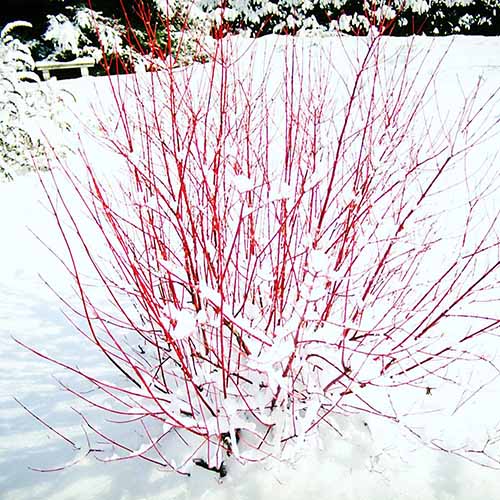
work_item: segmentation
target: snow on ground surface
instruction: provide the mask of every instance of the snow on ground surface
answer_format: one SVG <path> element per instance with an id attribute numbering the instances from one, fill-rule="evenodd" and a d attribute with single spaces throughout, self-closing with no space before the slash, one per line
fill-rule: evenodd
<path id="1" fill-rule="evenodd" d="M 324 499 L 472 500 L 498 498 L 499 471 L 479 466 L 451 454 L 434 451 L 418 442 L 402 428 L 379 419 L 363 416 L 337 421 L 344 438 L 335 433 L 325 436 L 320 450 L 306 451 L 296 464 L 232 465 L 229 476 L 220 484 L 215 475 L 198 469 L 188 478 L 165 472 L 145 462 L 135 460 L 103 464 L 90 455 L 85 457 L 85 436 L 80 417 L 71 408 L 82 408 L 82 404 L 57 384 L 58 379 L 70 386 L 82 388 L 82 381 L 55 365 L 47 363 L 18 346 L 13 337 L 82 368 L 93 367 L 102 378 L 113 377 L 113 371 L 96 352 L 84 343 L 61 312 L 61 303 L 42 281 L 46 280 L 64 295 L 71 295 L 71 289 L 56 258 L 35 238 L 34 233 L 57 253 L 64 250 L 37 177 L 31 174 L 0 185 L 0 206 L 2 217 L 0 225 L 0 423 L 0 496 L 1 500 L 72 499 L 147 500 L 164 499 L 302 499 L 308 496 Z M 413 403 L 424 412 L 441 408 L 440 412 L 422 415 L 420 426 L 423 435 L 440 434 L 451 443 L 474 443 L 487 435 L 498 438 L 500 430 L 500 379 L 489 374 L 490 384 L 451 418 L 460 395 L 437 390 Z M 479 77 L 490 90 L 500 83 L 500 38 L 456 37 L 438 76 L 437 94 L 440 102 L 453 107 L 455 97 L 472 88 Z M 88 105 L 109 92 L 107 80 L 87 78 L 59 83 L 77 97 L 76 115 L 84 121 L 92 115 Z M 85 136 L 85 148 L 90 150 L 92 159 L 106 169 L 117 163 L 112 154 L 95 145 Z M 14 396 L 31 410 L 80 446 L 82 451 L 76 451 L 62 439 L 44 427 L 15 402 Z M 416 47 L 431 47 L 437 59 L 452 40 L 421 38 L 416 41 Z M 56 468 L 81 458 L 77 464 L 57 472 L 38 472 L 30 469 Z M 500 192 L 488 200 L 494 214 L 500 205 Z M 489 352 L 498 352 L 495 337 L 482 347 Z M 494 156 L 496 143 L 490 141 L 488 153 Z M 498 160 L 484 168 L 498 171 Z M 499 108 L 492 111 L 500 116 Z"/>

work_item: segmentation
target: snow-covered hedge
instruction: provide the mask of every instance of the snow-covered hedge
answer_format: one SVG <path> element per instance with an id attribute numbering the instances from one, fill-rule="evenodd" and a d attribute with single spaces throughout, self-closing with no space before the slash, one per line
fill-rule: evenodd
<path id="1" fill-rule="evenodd" d="M 500 0 L 483 0 L 479 1 L 467 0 L 438 0 L 430 2 L 427 14 L 420 19 L 421 24 L 414 27 L 421 30 L 426 34 L 433 35 L 468 34 L 475 35 L 500 35 Z M 407 27 L 410 21 L 406 18 Z"/>
<path id="2" fill-rule="evenodd" d="M 40 83 L 39 78 L 34 71 L 34 62 L 28 46 L 20 41 L 11 34 L 15 28 L 31 26 L 27 22 L 13 22 L 4 27 L 0 34 L 0 179 L 12 179 L 18 173 L 29 170 L 40 164 L 47 152 L 45 137 L 49 137 L 54 148 L 60 150 L 58 142 L 59 133 L 51 133 L 54 128 L 56 132 L 63 128 L 68 128 L 69 124 L 62 117 L 63 102 L 61 96 L 48 85 Z"/>
<path id="3" fill-rule="evenodd" d="M 433 2 L 424 0 L 374 0 L 370 2 L 366 0 L 229 0 L 222 2 L 218 0 L 199 0 L 199 4 L 208 14 L 216 25 L 224 25 L 226 30 L 232 31 L 249 30 L 252 34 L 322 32 L 337 30 L 354 34 L 366 34 L 371 25 L 384 26 L 386 33 L 405 35 L 420 33 L 436 35 L 463 34 L 500 34 L 500 2 L 496 0 L 483 0 L 475 2 L 468 0 L 438 0 Z"/>

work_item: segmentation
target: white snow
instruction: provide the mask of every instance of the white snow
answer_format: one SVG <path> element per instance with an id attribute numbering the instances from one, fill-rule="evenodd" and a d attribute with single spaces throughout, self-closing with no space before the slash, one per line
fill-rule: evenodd
<path id="1" fill-rule="evenodd" d="M 47 280 L 62 296 L 76 302 L 76 294 L 59 261 L 45 246 L 66 257 L 66 251 L 35 173 L 0 184 L 1 233 L 0 254 L 0 383 L 0 493 L 2 500 L 53 500 L 90 499 L 131 500 L 190 499 L 301 499 L 386 500 L 462 500 L 498 498 L 498 469 L 481 466 L 459 457 L 467 449 L 481 449 L 489 438 L 488 454 L 500 461 L 500 434 L 499 373 L 492 363 L 490 371 L 471 369 L 478 360 L 472 356 L 448 371 L 447 377 L 458 382 L 450 387 L 436 377 L 428 392 L 409 387 L 394 388 L 385 404 L 394 411 L 394 422 L 366 414 L 336 417 L 335 427 L 306 443 L 300 439 L 317 414 L 319 398 L 299 411 L 298 440 L 285 449 L 284 462 L 242 463 L 229 459 L 230 474 L 220 483 L 213 473 L 184 465 L 192 460 L 173 438 L 164 447 L 179 447 L 178 456 L 170 464 L 181 464 L 191 477 L 179 475 L 138 459 L 104 463 L 86 454 L 86 431 L 94 448 L 105 447 L 108 459 L 126 455 L 94 438 L 72 407 L 84 412 L 91 424 L 102 430 L 114 424 L 100 420 L 99 413 L 57 385 L 57 380 L 88 393 L 88 398 L 113 407 L 113 400 L 66 370 L 32 355 L 13 341 L 13 337 L 48 355 L 108 381 L 118 379 L 112 365 L 100 357 L 59 311 L 63 306 L 41 279 Z M 471 90 L 479 77 L 490 90 L 500 82 L 500 38 L 456 37 L 437 77 L 436 92 L 443 109 L 453 108 L 456 97 Z M 88 103 L 110 105 L 107 78 L 99 78 L 57 83 L 80 98 L 73 110 L 84 122 L 91 122 L 93 112 Z M 291 333 L 283 328 L 259 356 L 252 354 L 252 362 L 263 367 L 272 386 L 286 384 L 275 365 L 287 358 L 293 348 Z M 472 159 L 481 167 L 479 177 L 492 178 L 492 189 L 485 206 L 485 225 L 500 209 L 500 193 L 494 190 L 498 151 L 493 140 Z M 122 163 L 81 127 L 76 129 L 85 137 L 85 149 L 95 168 L 104 170 L 112 178 Z M 190 311 L 177 311 L 172 337 L 186 341 L 198 324 L 211 319 Z M 322 342 L 341 328 L 361 329 L 362 324 L 340 323 L 311 332 L 309 340 L 318 344 L 308 352 L 322 353 Z M 135 441 L 128 454 L 135 457 L 153 447 L 146 435 L 123 424 L 122 434 Z M 314 250 L 308 272 L 334 279 L 329 259 L 322 249 Z M 493 334 L 478 339 L 475 352 L 498 362 L 499 338 Z M 434 61 L 448 48 L 449 39 L 414 39 L 416 49 L 430 50 Z M 80 447 L 78 452 L 14 403 L 13 396 Z M 199 291 L 208 308 L 222 305 L 221 293 L 204 283 Z M 227 427 L 234 440 L 234 428 L 250 424 L 237 420 L 234 400 L 227 400 Z M 450 233 L 461 230 L 458 202 L 446 219 Z M 251 179 L 242 174 L 233 178 L 238 193 L 245 193 L 253 187 Z M 152 441 L 171 428 L 172 421 L 151 422 Z M 498 294 L 491 293 L 492 301 L 482 305 L 484 314 L 497 315 Z M 392 219 L 380 227 L 380 240 L 386 239 L 396 230 Z M 83 458 L 74 465 L 58 472 L 36 472 L 28 468 L 51 469 L 71 462 L 76 458 Z M 184 271 L 173 261 L 161 264 L 179 277 Z M 327 380 L 309 378 L 309 391 L 322 388 Z M 277 184 L 276 201 L 290 196 L 284 184 Z M 174 406 L 178 419 L 193 425 L 196 421 Z M 310 289 L 302 300 L 320 300 L 321 291 Z M 243 44 L 256 43 L 271 53 L 272 38 Z M 131 405 L 128 420 L 143 413 L 142 408 Z M 263 282 L 272 272 L 271 268 L 262 267 L 259 277 Z M 500 465 L 477 453 L 477 459 L 492 467 Z M 363 40 L 344 37 L 344 42 L 354 47 Z M 363 395 L 369 389 L 357 385 L 348 388 Z M 68 312 L 75 324 L 84 328 L 83 320 Z M 277 423 L 284 428 L 288 424 L 285 412 Z M 452 448 L 455 454 L 435 450 L 440 447 Z M 51 174 L 42 172 L 41 178 L 48 182 Z M 359 306 L 363 301 L 359 294 L 354 298 Z M 307 319 L 315 320 L 312 308 Z M 419 440 L 409 428 L 418 430 Z M 455 323 L 458 330 L 465 319 Z M 275 432 L 277 445 L 281 433 Z M 74 169 L 80 168 L 75 157 Z M 465 242 L 471 249 L 474 242 Z M 446 253 L 446 241 L 441 248 Z"/>

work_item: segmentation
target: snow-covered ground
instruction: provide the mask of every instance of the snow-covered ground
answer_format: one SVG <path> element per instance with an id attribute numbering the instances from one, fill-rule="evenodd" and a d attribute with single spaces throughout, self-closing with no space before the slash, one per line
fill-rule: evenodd
<path id="1" fill-rule="evenodd" d="M 371 417 L 339 418 L 338 427 L 342 434 L 325 435 L 322 449 L 306 452 L 295 464 L 271 462 L 260 465 L 233 465 L 229 475 L 221 483 L 214 474 L 196 468 L 189 478 L 165 472 L 150 464 L 137 460 L 109 463 L 98 462 L 92 455 L 86 456 L 86 440 L 81 418 L 71 407 L 82 408 L 82 404 L 57 384 L 58 379 L 70 386 L 82 387 L 82 382 L 70 373 L 33 355 L 14 342 L 14 337 L 33 347 L 81 368 L 92 367 L 104 378 L 112 376 L 112 370 L 93 349 L 86 345 L 61 312 L 61 303 L 45 284 L 45 279 L 61 293 L 71 294 L 59 262 L 33 234 L 58 253 L 64 250 L 37 176 L 33 174 L 0 185 L 1 240 L 0 249 L 0 483 L 1 500 L 72 499 L 148 500 L 161 499 L 264 499 L 271 498 L 302 499 L 309 495 L 324 499 L 356 499 L 461 500 L 497 498 L 498 470 L 482 467 L 451 454 L 435 451 L 417 441 L 402 427 Z M 451 415 L 457 406 L 457 397 L 438 390 L 414 402 L 422 410 L 421 429 L 423 435 L 442 432 L 449 445 L 479 441 L 486 435 L 497 440 L 500 434 L 500 378 L 489 375 L 489 384 L 455 415 Z M 500 84 L 500 38 L 456 37 L 437 78 L 437 99 L 453 108 L 453 97 L 470 91 L 480 77 L 490 91 Z M 89 104 L 107 93 L 107 80 L 90 78 L 60 83 L 77 97 L 76 115 L 84 120 L 91 114 Z M 15 401 L 15 397 L 45 421 L 81 447 L 80 452 L 42 425 Z M 100 158 L 103 170 L 112 164 L 112 155 L 95 146 L 86 135 L 85 146 L 92 154 L 93 162 Z M 416 47 L 431 47 L 437 59 L 451 40 L 422 38 L 416 41 Z M 489 199 L 491 214 L 500 208 L 500 192 Z M 74 461 L 74 465 L 55 472 L 40 472 L 32 470 L 57 468 Z M 498 161 L 489 162 L 487 176 L 500 169 Z M 498 150 L 497 142 L 488 142 L 490 160 Z M 494 338 L 489 337 L 485 350 L 498 351 Z M 439 412 L 423 415 L 427 409 L 442 408 Z M 500 448 L 493 447 L 496 457 L 500 461 Z M 495 108 L 492 113 L 500 119 L 500 108 Z M 100 442 L 92 437 L 92 446 Z"/>

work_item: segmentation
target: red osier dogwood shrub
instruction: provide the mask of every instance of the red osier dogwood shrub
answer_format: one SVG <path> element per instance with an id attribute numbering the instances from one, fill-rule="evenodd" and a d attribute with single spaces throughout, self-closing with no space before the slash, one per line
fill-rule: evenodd
<path id="1" fill-rule="evenodd" d="M 228 455 L 246 462 L 293 455 L 294 446 L 306 443 L 324 425 L 334 425 L 336 413 L 366 412 L 398 420 L 397 394 L 424 391 L 460 360 L 476 359 L 466 346 L 478 336 L 497 330 L 500 318 L 482 314 L 477 305 L 498 285 L 498 237 L 493 224 L 476 226 L 486 192 L 479 189 L 480 177 L 465 161 L 473 148 L 493 131 L 488 112 L 490 101 L 481 102 L 478 90 L 458 105 L 461 111 L 442 119 L 432 93 L 439 65 L 429 70 L 429 58 L 412 47 L 412 41 L 393 43 L 375 34 L 363 39 L 341 37 L 316 40 L 273 37 L 261 42 L 229 38 L 217 40 L 207 63 L 174 69 L 169 58 L 161 72 L 110 78 L 117 112 L 115 123 L 101 116 L 102 139 L 116 152 L 120 178 L 107 183 L 94 163 L 86 159 L 86 181 L 64 169 L 75 194 L 58 189 L 50 200 L 70 255 L 68 267 L 79 292 L 88 328 L 82 332 L 118 370 L 119 379 L 113 383 L 80 373 L 112 399 L 99 407 L 121 421 L 141 425 L 146 442 L 139 450 L 91 427 L 114 446 L 114 459 L 141 457 L 184 473 L 193 461 L 221 472 Z M 100 238 L 88 237 L 64 200 L 76 195 L 95 225 Z M 100 287 L 99 299 L 93 295 L 95 285 L 82 270 L 77 248 L 83 249 Z M 181 458 L 171 455 L 175 439 L 190 451 Z M 443 210 L 453 210 L 453 225 Z M 79 395 L 92 404 L 92 396 Z"/>

